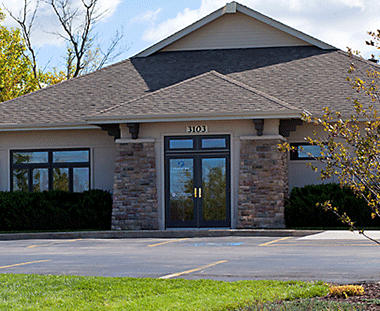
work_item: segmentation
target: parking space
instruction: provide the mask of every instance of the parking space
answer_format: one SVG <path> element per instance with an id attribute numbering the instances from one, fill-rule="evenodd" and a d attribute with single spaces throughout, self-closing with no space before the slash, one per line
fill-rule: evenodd
<path id="1" fill-rule="evenodd" d="M 0 273 L 59 274 L 106 276 L 120 276 L 166 278 L 182 278 L 193 279 L 206 278 L 231 281 L 247 279 L 280 279 L 323 280 L 336 283 L 371 281 L 380 281 L 380 268 L 378 261 L 380 247 L 368 240 L 356 239 L 309 239 L 293 237 L 221 237 L 215 238 L 146 239 L 87 239 L 0 241 Z"/>

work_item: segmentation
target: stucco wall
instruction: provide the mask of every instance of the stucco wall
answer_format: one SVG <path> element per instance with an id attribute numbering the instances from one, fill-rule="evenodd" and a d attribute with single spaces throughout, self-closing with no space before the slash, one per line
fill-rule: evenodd
<path id="1" fill-rule="evenodd" d="M 293 187 L 301 187 L 305 185 L 314 184 L 328 183 L 333 182 L 337 182 L 336 177 L 328 180 L 322 180 L 318 179 L 319 174 L 313 171 L 308 165 L 309 162 L 315 165 L 320 168 L 322 168 L 323 164 L 317 161 L 308 159 L 306 160 L 290 160 L 290 157 L 288 157 L 289 169 L 289 187 L 290 191 Z M 305 143 L 305 137 L 315 137 L 312 132 L 316 131 L 322 138 L 324 134 L 322 129 L 310 124 L 305 123 L 301 126 L 297 126 L 296 131 L 290 133 L 288 140 L 288 142 L 293 143 Z"/>
<path id="2" fill-rule="evenodd" d="M 113 190 L 113 177 L 115 164 L 115 144 L 113 138 L 108 136 L 107 132 L 100 130 L 57 130 L 6 132 L 0 132 L 0 191 L 10 191 L 10 150 L 20 149 L 75 148 L 90 148 L 91 156 L 91 188 L 98 189 Z"/>

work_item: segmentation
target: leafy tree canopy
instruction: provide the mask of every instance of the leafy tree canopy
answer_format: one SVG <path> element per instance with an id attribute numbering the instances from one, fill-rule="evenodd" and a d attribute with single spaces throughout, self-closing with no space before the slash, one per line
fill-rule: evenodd
<path id="1" fill-rule="evenodd" d="M 38 89 L 38 81 L 34 78 L 29 60 L 25 55 L 26 49 L 23 39 L 18 29 L 9 29 L 1 25 L 1 24 L 4 19 L 4 15 L 0 9 L 0 102 L 2 102 L 25 94 Z"/>

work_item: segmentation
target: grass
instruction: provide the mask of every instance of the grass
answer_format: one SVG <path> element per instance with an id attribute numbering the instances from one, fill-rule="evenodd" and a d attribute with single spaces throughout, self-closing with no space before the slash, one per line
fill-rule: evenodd
<path id="1" fill-rule="evenodd" d="M 325 301 L 319 301 L 315 299 L 300 299 L 302 300 L 279 302 L 281 303 L 258 303 L 254 305 L 240 308 L 233 310 L 234 311 L 320 311 L 327 311 L 325 310 L 332 311 L 365 311 L 365 306 L 357 304 L 343 302 Z"/>
<path id="2" fill-rule="evenodd" d="M 242 307 L 254 304 L 282 300 L 291 300 L 310 297 L 323 296 L 328 293 L 328 286 L 322 282 L 308 283 L 297 281 L 284 282 L 278 281 L 247 281 L 229 282 L 206 280 L 191 280 L 175 279 L 171 280 L 149 279 L 93 277 L 72 276 L 32 275 L 0 274 L 0 310 L 138 310 L 237 310 Z"/>

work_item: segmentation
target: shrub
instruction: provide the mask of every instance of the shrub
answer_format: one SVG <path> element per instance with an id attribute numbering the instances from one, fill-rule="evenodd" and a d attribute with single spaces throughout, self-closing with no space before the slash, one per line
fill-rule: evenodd
<path id="1" fill-rule="evenodd" d="M 347 227 L 337 217 L 332 211 L 326 211 L 316 203 L 323 203 L 329 199 L 334 207 L 338 207 L 340 214 L 346 213 L 355 223 L 357 227 L 380 227 L 380 219 L 372 219 L 371 215 L 371 211 L 364 199 L 358 197 L 348 188 L 342 187 L 338 184 L 330 183 L 331 184 L 310 185 L 300 188 L 296 187 L 291 190 L 289 202 L 285 208 L 285 220 L 287 228 L 302 227 Z"/>
<path id="2" fill-rule="evenodd" d="M 80 193 L 72 193 L 55 190 L 56 191 L 32 192 L 0 192 L 0 231 L 50 230 L 74 230 L 97 229 L 111 229 L 112 196 L 109 192 L 101 190 L 91 190 Z"/>
<path id="3" fill-rule="evenodd" d="M 331 296 L 338 297 L 343 297 L 347 298 L 349 296 L 356 296 L 363 295 L 364 293 L 364 289 L 362 286 L 356 285 L 341 285 L 339 286 L 332 286 L 329 288 L 329 292 Z"/>

